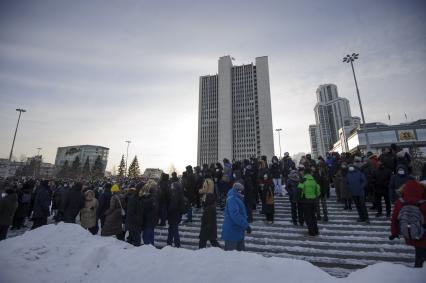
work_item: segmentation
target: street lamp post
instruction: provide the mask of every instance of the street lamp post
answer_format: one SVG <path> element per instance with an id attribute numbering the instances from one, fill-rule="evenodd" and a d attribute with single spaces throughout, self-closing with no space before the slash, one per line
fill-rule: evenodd
<path id="1" fill-rule="evenodd" d="M 24 112 L 26 112 L 26 110 L 19 108 L 15 110 L 19 112 L 19 114 L 18 119 L 15 131 L 13 140 L 11 149 L 9 159 L 9 164 L 10 162 L 12 157 L 14 146 L 15 141 L 18 128 L 20 120 L 21 114 Z"/>
<path id="2" fill-rule="evenodd" d="M 40 155 L 40 151 L 43 149 L 39 147 L 40 148 L 35 148 L 38 150 L 37 155 L 38 157 Z"/>
<path id="3" fill-rule="evenodd" d="M 274 130 L 278 132 L 279 142 L 279 146 L 280 158 L 281 160 L 281 147 L 280 136 L 280 132 L 283 130 L 281 128 L 277 129 Z"/>
<path id="4" fill-rule="evenodd" d="M 127 165 L 128 167 L 128 155 L 129 145 L 131 142 L 132 141 L 128 140 L 124 142 L 128 143 L 127 144 L 126 159 L 125 176 L 127 175 L 128 177 L 127 167 L 128 169 Z"/>
<path id="5" fill-rule="evenodd" d="M 359 92 L 359 87 L 358 89 L 357 81 L 353 65 L 353 61 L 357 60 L 359 55 L 360 54 L 354 53 L 351 54 L 353 55 L 347 55 L 343 58 L 343 62 L 348 63 L 352 64 L 351 65 L 352 70 L 355 84 L 356 88 L 358 101 L 359 103 L 362 120 L 363 126 L 364 131 L 366 139 L 366 150 L 369 151 L 370 149 L 369 139 L 366 126 L 364 114 L 361 100 Z"/>

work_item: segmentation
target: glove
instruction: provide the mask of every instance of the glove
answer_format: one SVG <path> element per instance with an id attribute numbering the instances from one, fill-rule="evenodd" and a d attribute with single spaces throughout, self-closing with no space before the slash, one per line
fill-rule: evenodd
<path id="1" fill-rule="evenodd" d="M 395 235 L 390 235 L 389 238 L 389 240 L 394 240 L 395 238 L 399 238 L 399 236 Z"/>
<path id="2" fill-rule="evenodd" d="M 249 225 L 246 229 L 247 234 L 251 234 L 252 230 L 250 226 Z"/>

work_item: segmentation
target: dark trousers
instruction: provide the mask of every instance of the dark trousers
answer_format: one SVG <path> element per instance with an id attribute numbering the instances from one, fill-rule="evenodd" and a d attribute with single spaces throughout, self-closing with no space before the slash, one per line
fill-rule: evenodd
<path id="1" fill-rule="evenodd" d="M 146 227 L 143 231 L 143 243 L 146 245 L 153 245 L 154 247 L 154 227 Z"/>
<path id="2" fill-rule="evenodd" d="M 352 198 L 344 198 L 346 199 L 342 199 L 345 206 L 344 207 L 345 210 L 348 210 L 346 209 L 352 210 Z"/>
<path id="3" fill-rule="evenodd" d="M 326 200 L 326 196 L 324 195 L 319 198 L 316 204 L 316 216 L 318 219 L 321 218 L 321 207 L 322 205 L 323 217 L 327 218 L 328 216 L 328 212 Z"/>
<path id="4" fill-rule="evenodd" d="M 319 234 L 317 223 L 317 219 L 315 215 L 315 213 L 316 205 L 315 200 L 304 200 L 302 206 L 303 204 L 303 213 L 308 229 L 308 231 L 309 235 L 314 236 Z"/>
<path id="5" fill-rule="evenodd" d="M 245 204 L 247 215 L 247 220 L 249 223 L 253 222 L 253 211 L 252 200 L 251 195 L 247 195 L 245 199 Z"/>
<path id="6" fill-rule="evenodd" d="M 206 248 L 208 239 L 202 239 L 200 238 L 199 242 L 199 246 L 200 250 L 202 248 Z M 219 247 L 220 249 L 220 245 L 217 240 L 217 239 L 211 239 L 209 240 L 212 247 Z"/>
<path id="7" fill-rule="evenodd" d="M 225 241 L 225 251 L 231 251 L 235 250 L 240 251 L 244 251 L 245 249 L 245 245 L 244 240 L 240 240 L 242 241 Z"/>
<path id="8" fill-rule="evenodd" d="M 0 241 L 3 240 L 5 240 L 6 239 L 9 227 L 9 225 L 0 225 Z"/>
<path id="9" fill-rule="evenodd" d="M 382 197 L 384 198 L 385 202 L 386 211 L 387 215 L 390 215 L 391 211 L 391 205 L 389 196 L 385 193 L 377 193 L 376 191 L 375 196 L 375 205 L 377 209 L 378 213 L 382 214 Z"/>
<path id="10" fill-rule="evenodd" d="M 14 227 L 18 229 L 20 229 L 23 225 L 25 220 L 25 216 L 16 216 L 19 214 L 15 213 L 15 215 L 13 219 L 13 223 L 12 227 Z"/>
<path id="11" fill-rule="evenodd" d="M 368 213 L 365 202 L 365 198 L 362 196 L 353 196 L 353 200 L 354 200 L 359 217 L 362 221 L 365 221 L 369 219 Z"/>
<path id="12" fill-rule="evenodd" d="M 44 225 L 47 225 L 47 217 L 42 217 L 44 218 L 34 218 L 33 220 L 33 224 L 31 228 L 31 230 L 35 229 Z"/>
<path id="13" fill-rule="evenodd" d="M 419 268 L 423 267 L 423 264 L 426 259 L 426 248 L 415 247 L 415 265 L 416 269 L 417 267 Z"/>
<path id="14" fill-rule="evenodd" d="M 179 228 L 178 224 L 174 225 L 169 224 L 168 231 L 167 245 L 172 245 L 173 241 L 175 245 L 175 247 L 179 248 L 180 247 L 180 243 Z"/>
<path id="15" fill-rule="evenodd" d="M 125 231 L 122 232 L 118 234 L 116 234 L 116 238 L 119 240 L 120 240 L 124 241 L 125 235 Z"/>
<path id="16" fill-rule="evenodd" d="M 97 226 L 94 226 L 90 228 L 88 228 L 89 232 L 93 235 L 96 235 L 98 233 L 99 229 L 100 228 L 96 225 Z"/>
<path id="17" fill-rule="evenodd" d="M 300 202 L 290 202 L 291 206 L 291 210 L 292 218 L 293 223 L 297 223 L 297 220 L 301 226 L 302 224 L 303 226 L 304 221 L 302 205 Z"/>
<path id="18" fill-rule="evenodd" d="M 140 246 L 141 244 L 141 231 L 137 229 L 130 229 L 129 232 L 128 242 L 135 246 Z"/>
<path id="19" fill-rule="evenodd" d="M 167 214 L 167 207 L 165 205 L 161 205 L 159 210 L 160 216 L 159 214 L 160 218 L 160 225 L 163 226 L 166 224 Z"/>
<path id="20" fill-rule="evenodd" d="M 266 220 L 269 221 L 274 221 L 274 213 L 265 213 L 266 217 Z"/>
<path id="21" fill-rule="evenodd" d="M 186 214 L 186 219 L 187 217 L 186 221 L 192 221 L 192 217 L 193 215 L 192 210 L 192 206 L 189 206 L 189 208 Z"/>

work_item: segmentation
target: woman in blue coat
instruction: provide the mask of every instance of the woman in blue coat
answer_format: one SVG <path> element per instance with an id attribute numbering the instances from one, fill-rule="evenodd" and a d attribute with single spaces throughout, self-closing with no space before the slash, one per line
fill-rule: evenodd
<path id="1" fill-rule="evenodd" d="M 246 230 L 249 235 L 251 233 L 251 229 L 248 223 L 247 218 L 247 214 L 245 206 L 242 199 L 244 192 L 244 186 L 239 183 L 234 183 L 232 189 L 228 192 L 224 214 L 224 220 L 222 228 L 222 238 L 225 242 L 225 250 L 229 251 L 234 250 L 241 251 L 245 249 L 244 244 L 244 235 Z"/>

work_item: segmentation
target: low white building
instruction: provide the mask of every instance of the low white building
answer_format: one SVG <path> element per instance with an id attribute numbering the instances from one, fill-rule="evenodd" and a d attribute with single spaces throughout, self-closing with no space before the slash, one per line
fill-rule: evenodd
<path id="1" fill-rule="evenodd" d="M 388 147 L 392 144 L 397 144 L 400 148 L 409 149 L 416 148 L 426 154 L 426 119 L 422 119 L 414 122 L 395 125 L 387 125 L 383 123 L 367 123 L 366 126 L 370 146 L 370 150 L 374 153 L 380 152 L 381 148 Z M 365 129 L 360 127 L 348 132 L 345 131 L 347 142 L 346 146 L 342 138 L 334 144 L 332 151 L 341 153 L 342 152 L 353 152 L 359 149 L 364 152 L 366 151 L 366 136 Z M 343 134 L 342 129 L 339 133 Z"/>

